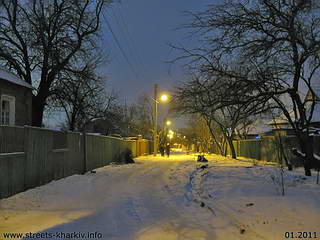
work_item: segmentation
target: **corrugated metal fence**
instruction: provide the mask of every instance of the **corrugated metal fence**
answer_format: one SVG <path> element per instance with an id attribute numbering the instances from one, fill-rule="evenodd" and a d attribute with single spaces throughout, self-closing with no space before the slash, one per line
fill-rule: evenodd
<path id="1" fill-rule="evenodd" d="M 0 126 L 0 198 L 8 197 L 25 190 L 48 183 L 53 180 L 57 180 L 75 174 L 80 174 L 86 169 L 87 171 L 104 166 L 113 162 L 121 160 L 119 156 L 121 152 L 128 148 L 132 151 L 134 157 L 151 153 L 151 148 L 152 144 L 147 140 L 124 140 L 116 138 L 86 134 L 86 151 L 84 149 L 84 139 L 83 134 L 79 133 L 55 131 L 46 129 L 30 127 L 18 127 Z M 84 157 L 86 152 L 86 164 Z"/>

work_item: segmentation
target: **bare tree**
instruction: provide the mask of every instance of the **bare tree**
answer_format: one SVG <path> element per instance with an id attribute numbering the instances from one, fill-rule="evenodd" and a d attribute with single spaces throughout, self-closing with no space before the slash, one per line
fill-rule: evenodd
<path id="1" fill-rule="evenodd" d="M 103 79 L 96 75 L 93 69 L 89 67 L 79 72 L 68 72 L 66 71 L 59 74 L 58 80 L 53 87 L 52 95 L 48 100 L 48 104 L 59 110 L 60 108 L 65 114 L 68 128 L 72 131 L 77 130 L 83 130 L 84 124 L 97 118 L 112 118 L 113 105 L 115 105 L 116 97 L 113 92 L 107 93 L 105 88 Z"/>
<path id="2" fill-rule="evenodd" d="M 224 140 L 227 142 L 230 148 L 232 157 L 236 159 L 236 152 L 233 143 L 234 138 L 236 134 L 236 129 L 248 122 L 248 118 L 261 113 L 267 110 L 269 106 L 268 102 L 268 98 L 258 99 L 260 98 L 253 99 L 251 89 L 250 89 L 235 78 L 228 78 L 225 76 L 218 76 L 206 73 L 199 77 L 194 76 L 193 80 L 190 81 L 177 88 L 175 95 L 175 101 L 173 105 L 173 110 L 185 114 L 193 114 L 198 113 L 207 121 L 208 128 L 211 133 L 214 140 L 221 152 L 224 152 L 222 142 L 217 141 L 217 137 L 211 127 L 213 123 L 219 128 Z"/>
<path id="3" fill-rule="evenodd" d="M 141 135 L 145 137 L 151 137 L 152 135 L 153 127 L 153 123 L 152 104 L 151 99 L 148 95 L 144 94 L 143 94 L 131 105 L 128 107 L 127 112 L 125 117 L 127 120 L 127 124 L 128 134 L 126 135 Z"/>
<path id="4" fill-rule="evenodd" d="M 319 2 L 313 1 L 283 0 L 260 0 L 256 1 L 232 0 L 210 5 L 207 10 L 202 12 L 190 13 L 193 17 L 193 21 L 185 27 L 196 30 L 203 41 L 202 47 L 191 50 L 179 47 L 183 52 L 181 58 L 192 58 L 188 65 L 200 72 L 209 72 L 236 78 L 238 83 L 244 84 L 252 89 L 250 101 L 257 98 L 267 98 L 280 108 L 296 134 L 301 150 L 305 155 L 304 159 L 305 175 L 311 176 L 310 170 L 314 162 L 312 138 L 308 135 L 316 102 L 315 92 L 313 87 L 317 80 L 316 76 L 320 66 L 319 52 L 320 48 L 320 27 Z M 309 103 L 304 102 L 300 93 L 304 88 L 311 93 L 313 97 Z M 283 96 L 288 96 L 291 100 L 291 107 L 283 101 Z M 234 71 L 234 65 L 241 69 L 247 69 L 247 71 Z"/>
<path id="5" fill-rule="evenodd" d="M 33 98 L 33 108 L 32 123 L 36 126 L 41 126 L 44 112 L 47 100 L 53 93 L 53 87 L 56 83 L 60 74 L 66 71 L 80 71 L 84 68 L 86 63 L 85 59 L 90 58 L 97 50 L 97 39 L 101 21 L 100 17 L 103 9 L 110 1 L 106 0 L 99 0 L 95 1 L 85 0 L 54 0 L 50 1 L 42 0 L 28 0 L 24 1 L 12 0 L 1 0 L 2 6 L 0 9 L 0 64 L 17 73 L 22 79 L 31 84 L 36 88 Z"/>

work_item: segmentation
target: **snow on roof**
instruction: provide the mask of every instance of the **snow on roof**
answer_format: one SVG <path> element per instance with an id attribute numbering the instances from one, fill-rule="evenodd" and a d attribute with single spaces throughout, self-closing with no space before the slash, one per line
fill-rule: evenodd
<path id="1" fill-rule="evenodd" d="M 315 93 L 317 101 L 316 102 L 313 112 L 311 122 L 320 122 L 320 100 L 319 102 L 320 96 L 320 85 L 318 82 L 317 84 L 313 84 L 313 90 Z M 288 124 L 288 121 L 285 115 L 283 114 L 276 118 L 276 119 L 269 122 L 268 123 L 269 125 L 284 124 Z M 310 114 L 312 102 L 312 96 L 310 90 L 305 97 L 306 107 L 306 115 L 309 116 Z M 295 121 L 295 115 L 293 110 L 292 109 L 289 113 L 292 120 Z M 299 114 L 297 117 L 299 118 Z"/>
<path id="2" fill-rule="evenodd" d="M 281 114 L 280 116 L 275 119 L 272 120 L 267 123 L 269 125 L 285 124 L 288 124 L 289 123 L 288 120 L 284 114 Z M 289 114 L 292 120 L 294 121 L 295 117 L 294 112 L 293 110 L 289 112 Z"/>
<path id="3" fill-rule="evenodd" d="M 312 84 L 312 88 L 316 96 L 315 97 L 318 101 L 320 98 L 320 83 L 315 83 L 317 84 Z M 312 95 L 310 91 L 309 90 L 305 98 L 305 101 L 312 101 L 313 99 Z"/>
<path id="4" fill-rule="evenodd" d="M 2 69 L 0 69 L 0 78 L 1 80 L 5 80 L 15 84 L 29 88 L 33 88 L 30 84 L 24 81 L 20 78 L 14 74 L 6 70 Z"/>
<path id="5" fill-rule="evenodd" d="M 312 116 L 311 122 L 320 122 L 320 103 L 318 102 L 317 102 L 314 107 L 314 108 Z M 272 121 L 268 122 L 269 125 L 283 124 L 287 124 L 289 123 L 288 120 L 284 114 L 283 114 L 274 120 L 270 120 Z M 292 120 L 295 121 L 295 115 L 293 110 L 292 109 L 289 113 Z M 307 107 L 306 111 L 306 115 L 309 116 L 311 109 L 310 107 Z M 299 113 L 297 114 L 299 115 Z M 299 116 L 297 117 L 299 118 Z"/>

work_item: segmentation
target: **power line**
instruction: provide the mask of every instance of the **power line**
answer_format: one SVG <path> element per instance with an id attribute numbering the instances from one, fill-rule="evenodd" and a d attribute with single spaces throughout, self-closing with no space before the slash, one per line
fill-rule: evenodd
<path id="1" fill-rule="evenodd" d="M 138 49 L 137 46 L 135 39 L 132 36 L 129 30 L 127 22 L 125 19 L 124 15 L 122 11 L 122 5 L 117 5 L 119 6 L 118 9 L 119 10 L 118 12 L 121 20 L 124 26 L 124 29 L 127 34 L 129 41 L 132 45 L 134 47 L 132 48 L 136 50 Z M 147 75 L 145 69 L 146 71 L 146 68 L 144 62 L 143 63 L 140 53 L 139 55 L 139 51 L 137 51 L 137 54 L 135 54 L 136 57 L 145 75 Z"/>
<path id="2" fill-rule="evenodd" d="M 129 59 L 126 53 L 122 47 L 119 40 L 118 39 L 114 31 L 113 30 L 111 25 L 107 19 L 103 11 L 102 14 L 102 15 L 107 24 L 114 39 L 123 56 L 131 69 L 131 70 L 135 76 L 139 79 L 140 78 L 138 72 L 136 71 L 134 66 Z"/>
<path id="3" fill-rule="evenodd" d="M 139 64 L 137 64 L 136 57 L 136 55 L 134 53 L 132 46 L 131 47 L 132 42 L 123 30 L 125 27 L 123 26 L 123 22 L 121 25 L 121 23 L 113 10 L 113 8 L 109 8 L 111 9 L 112 16 L 114 20 L 115 18 L 115 22 L 118 26 L 119 33 L 122 35 L 122 39 L 125 43 L 125 45 L 127 49 L 132 61 L 139 70 L 141 70 L 139 66 Z"/>

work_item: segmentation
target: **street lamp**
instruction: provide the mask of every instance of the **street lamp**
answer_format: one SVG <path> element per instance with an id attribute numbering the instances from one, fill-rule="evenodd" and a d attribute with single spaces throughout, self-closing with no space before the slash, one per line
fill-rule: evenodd
<path id="1" fill-rule="evenodd" d="M 163 101 L 164 102 L 168 100 L 168 95 L 164 94 L 160 97 L 161 101 Z"/>
<path id="2" fill-rule="evenodd" d="M 154 99 L 153 97 L 154 103 L 153 111 L 154 121 L 154 135 L 153 133 L 154 148 L 153 155 L 156 156 L 157 154 L 158 142 L 157 144 L 158 139 L 157 130 L 157 123 L 158 113 L 157 104 L 161 102 L 158 101 L 158 84 L 155 84 L 154 87 Z M 160 101 L 164 102 L 168 101 L 168 95 L 164 94 L 162 94 L 159 99 Z"/>
<path id="3" fill-rule="evenodd" d="M 167 126 L 170 126 L 171 125 L 171 121 L 169 120 L 167 120 L 166 123 Z"/>

